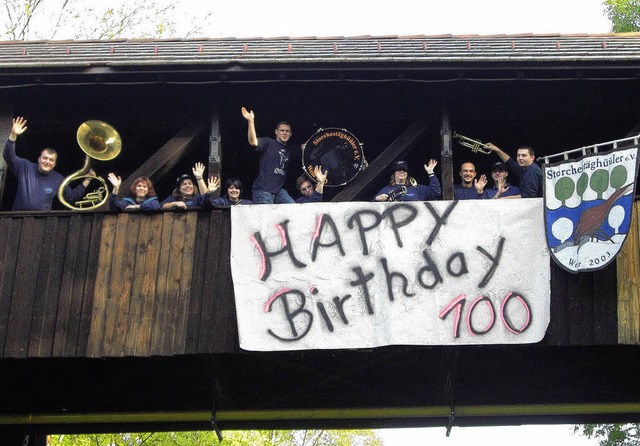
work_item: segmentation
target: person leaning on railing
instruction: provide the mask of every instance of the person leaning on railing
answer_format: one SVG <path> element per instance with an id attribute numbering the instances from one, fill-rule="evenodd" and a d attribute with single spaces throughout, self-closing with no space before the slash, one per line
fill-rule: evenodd
<path id="1" fill-rule="evenodd" d="M 324 186 L 326 184 L 328 171 L 323 172 L 321 166 L 315 166 L 313 174 L 318 183 L 315 186 L 306 174 L 301 175 L 296 181 L 296 185 L 301 194 L 301 196 L 296 199 L 296 203 L 305 203 L 322 202 Z"/>
<path id="2" fill-rule="evenodd" d="M 219 188 L 220 184 L 219 178 L 212 176 L 208 181 L 208 189 L 206 194 L 204 195 L 208 206 L 213 207 L 223 207 L 239 205 L 247 205 L 254 203 L 250 200 L 241 198 L 243 188 L 242 182 L 237 178 L 228 178 L 225 184 L 227 192 L 225 196 L 217 198 L 212 198 L 211 194 Z"/>
<path id="3" fill-rule="evenodd" d="M 535 162 L 535 152 L 531 147 L 523 146 L 517 149 L 516 160 L 515 160 L 497 146 L 492 143 L 487 143 L 486 147 L 493 152 L 497 154 L 500 158 L 507 166 L 510 172 L 519 182 L 520 194 L 503 198 L 534 198 L 543 196 L 542 185 L 542 169 Z"/>
<path id="4" fill-rule="evenodd" d="M 431 159 L 423 166 L 429 177 L 429 185 L 418 184 L 413 178 L 409 177 L 410 171 L 407 161 L 396 161 L 391 168 L 391 178 L 390 183 L 379 191 L 374 197 L 374 201 L 419 201 L 436 200 L 440 198 L 441 194 L 441 186 L 439 181 L 434 172 L 438 161 Z"/>
<path id="5" fill-rule="evenodd" d="M 126 196 L 122 199 L 118 199 L 117 195 L 122 182 L 121 177 L 117 176 L 113 173 L 109 173 L 108 178 L 113 187 L 112 192 L 109 196 L 108 201 L 110 209 L 119 211 L 128 210 L 155 211 L 160 209 L 160 204 L 156 192 L 150 179 L 146 177 L 139 177 L 134 180 Z"/>
<path id="6" fill-rule="evenodd" d="M 162 209 L 167 210 L 183 210 L 197 208 L 201 208 L 205 203 L 206 199 L 203 195 L 203 190 L 206 190 L 203 177 L 205 166 L 201 163 L 197 163 L 192 170 L 193 174 L 184 174 L 178 177 L 176 182 L 176 186 L 171 195 L 161 202 Z"/>

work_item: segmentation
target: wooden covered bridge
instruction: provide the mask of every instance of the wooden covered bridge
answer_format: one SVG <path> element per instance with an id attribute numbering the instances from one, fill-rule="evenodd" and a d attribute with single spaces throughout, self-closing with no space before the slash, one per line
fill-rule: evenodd
<path id="1" fill-rule="evenodd" d="M 640 412 L 640 278 L 638 206 L 634 210 L 633 230 L 615 264 L 595 272 L 571 274 L 551 264 L 551 318 L 544 340 L 534 345 L 452 346 L 392 346 L 369 349 L 251 352 L 239 348 L 230 259 L 231 217 L 228 209 L 150 214 L 95 212 L 10 212 L 16 179 L 5 169 L 0 220 L 0 437 L 2 444 L 20 444 L 24 436 L 58 432 L 333 426 L 438 426 L 638 420 Z M 248 146 L 241 106 L 254 110 L 259 133 L 269 136 L 280 118 L 293 122 L 294 140 L 304 141 L 322 127 L 346 128 L 362 141 L 369 166 L 347 185 L 326 192 L 332 201 L 367 201 L 387 180 L 386 166 L 400 157 L 419 167 L 429 158 L 437 159 L 444 197 L 450 199 L 460 163 L 470 160 L 484 173 L 496 159 L 455 144 L 453 130 L 513 151 L 521 143 L 531 144 L 541 156 L 640 133 L 640 35 L 601 35 L 440 36 L 274 39 L 73 41 L 0 43 L 0 126 L 8 134 L 12 116 L 25 116 L 30 128 L 18 141 L 17 153 L 34 161 L 41 147 L 54 146 L 60 154 L 57 170 L 65 175 L 79 168 L 84 157 L 74 140 L 77 127 L 89 118 L 107 121 L 121 133 L 124 147 L 118 158 L 95 167 L 100 175 L 115 171 L 128 181 L 142 173 L 152 178 L 161 197 L 169 194 L 177 176 L 203 161 L 211 174 L 241 177 L 248 195 L 258 164 Z"/>

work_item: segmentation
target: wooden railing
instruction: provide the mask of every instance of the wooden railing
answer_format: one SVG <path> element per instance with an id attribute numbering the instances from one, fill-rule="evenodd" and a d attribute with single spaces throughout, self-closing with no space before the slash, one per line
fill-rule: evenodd
<path id="1" fill-rule="evenodd" d="M 230 224 L 228 211 L 160 213 L 150 215 L 131 213 L 114 214 L 108 213 L 82 214 L 55 213 L 0 217 L 0 260 L 2 267 L 0 278 L 0 345 L 4 346 L 3 357 L 83 357 L 171 355 L 235 350 L 237 341 L 229 257 Z"/>
<path id="2" fill-rule="evenodd" d="M 76 357 L 167 356 L 204 353 L 231 353 L 239 351 L 232 278 L 229 263 L 231 225 L 229 211 L 139 213 L 0 213 L 0 357 L 11 358 L 44 357 Z M 618 259 L 618 283 L 615 264 L 594 273 L 571 274 L 553 265 L 551 279 L 551 321 L 543 345 L 595 345 L 639 342 L 638 280 L 631 278 L 630 268 L 638 278 L 638 219 L 634 221 L 635 235 Z"/>

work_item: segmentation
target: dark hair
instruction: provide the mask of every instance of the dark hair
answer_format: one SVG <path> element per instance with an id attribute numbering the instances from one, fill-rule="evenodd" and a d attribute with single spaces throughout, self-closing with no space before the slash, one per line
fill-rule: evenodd
<path id="1" fill-rule="evenodd" d="M 535 157 L 535 153 L 534 149 L 529 146 L 528 146 L 524 145 L 526 146 L 521 146 L 517 149 L 519 150 L 523 149 L 528 151 L 530 156 Z"/>
<path id="2" fill-rule="evenodd" d="M 178 201 L 183 201 L 184 199 L 193 198 L 191 197 L 185 197 L 180 191 L 180 187 L 183 182 L 188 179 L 192 181 L 194 187 L 194 191 L 193 196 L 194 198 L 199 192 L 197 182 L 192 174 L 183 174 L 178 177 L 176 181 L 176 188 L 173 190 L 171 195 Z"/>
<path id="3" fill-rule="evenodd" d="M 40 154 L 41 156 L 43 152 L 47 152 L 53 155 L 56 155 L 56 158 L 58 154 L 56 150 L 52 148 L 46 147 L 41 150 Z"/>
<path id="4" fill-rule="evenodd" d="M 235 178 L 230 178 L 226 180 L 225 185 L 225 190 L 229 190 L 227 189 L 231 186 L 237 187 L 235 188 L 239 189 L 242 193 L 243 187 L 242 183 L 239 178 L 233 177 Z"/>
<path id="5" fill-rule="evenodd" d="M 135 178 L 129 190 L 130 197 L 134 198 L 136 196 L 135 189 L 137 185 L 142 182 L 146 183 L 148 190 L 147 197 L 153 197 L 157 196 L 152 182 L 149 178 L 144 176 L 139 177 Z"/>
<path id="6" fill-rule="evenodd" d="M 313 183 L 306 174 L 302 174 L 297 178 L 296 185 L 296 189 L 297 187 L 298 191 L 303 183 L 309 181 L 313 186 Z"/>
<path id="7" fill-rule="evenodd" d="M 292 132 L 293 128 L 291 124 L 291 123 L 285 120 L 280 120 L 282 121 L 278 121 L 275 128 L 276 130 L 282 125 L 288 125 Z"/>

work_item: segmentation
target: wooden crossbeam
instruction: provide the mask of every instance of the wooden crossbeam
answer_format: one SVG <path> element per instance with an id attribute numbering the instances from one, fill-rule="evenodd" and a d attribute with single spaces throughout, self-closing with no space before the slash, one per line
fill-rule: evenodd
<path id="1" fill-rule="evenodd" d="M 350 183 L 331 200 L 336 202 L 347 201 L 352 201 L 367 188 L 370 183 L 376 180 L 379 175 L 385 172 L 386 168 L 394 161 L 406 155 L 417 143 L 422 135 L 434 125 L 434 120 L 429 118 L 426 114 L 420 116 L 403 132 L 379 155 Z"/>
<path id="2" fill-rule="evenodd" d="M 129 189 L 134 179 L 140 176 L 145 176 L 150 178 L 154 182 L 169 172 L 185 155 L 188 151 L 193 140 L 205 129 L 208 124 L 205 120 L 195 120 L 190 122 L 184 127 L 172 138 L 124 180 L 119 192 L 121 198 Z"/>

